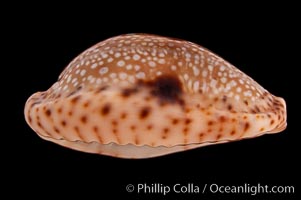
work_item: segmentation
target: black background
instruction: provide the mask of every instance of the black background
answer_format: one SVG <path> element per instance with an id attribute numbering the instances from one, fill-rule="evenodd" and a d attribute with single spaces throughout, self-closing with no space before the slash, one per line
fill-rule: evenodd
<path id="1" fill-rule="evenodd" d="M 63 196 L 76 197 L 81 194 L 87 199 L 91 198 L 98 199 L 114 198 L 115 195 L 121 195 L 126 199 L 144 199 L 148 194 L 127 193 L 125 189 L 126 184 L 151 183 L 159 183 L 168 185 L 193 183 L 197 185 L 216 183 L 222 185 L 260 184 L 277 185 L 294 185 L 297 194 L 300 169 L 297 136 L 299 134 L 297 113 L 293 103 L 296 86 L 299 80 L 293 78 L 293 71 L 297 64 L 297 58 L 293 56 L 293 48 L 297 46 L 294 36 L 295 17 L 283 13 L 291 11 L 280 5 L 275 8 L 256 6 L 249 11 L 245 5 L 238 9 L 234 7 L 230 10 L 207 7 L 193 5 L 177 8 L 170 6 L 165 7 L 159 4 L 146 10 L 147 5 L 129 9 L 120 4 L 116 5 L 96 7 L 92 5 L 84 7 L 80 5 L 76 8 L 46 5 L 39 5 L 38 8 L 16 10 L 16 19 L 7 16 L 7 37 L 3 37 L 9 44 L 6 58 L 9 62 L 8 73 L 15 76 L 8 76 L 10 81 L 4 84 L 11 98 L 7 99 L 13 106 L 4 106 L 4 110 L 8 110 L 4 126 L 8 127 L 3 134 L 10 137 L 4 140 L 5 154 L 8 178 L 6 186 L 15 190 L 11 194 L 12 197 L 20 192 L 24 197 L 41 197 L 39 191 L 48 196 L 59 197 Z M 135 32 L 156 34 L 184 39 L 200 44 L 224 58 L 250 76 L 276 96 L 285 97 L 288 109 L 288 128 L 281 133 L 242 141 L 210 146 L 152 159 L 130 160 L 90 154 L 74 151 L 40 139 L 26 124 L 23 115 L 25 101 L 34 92 L 48 89 L 56 80 L 59 74 L 72 59 L 84 50 L 98 42 L 116 35 Z M 178 199 L 204 199 L 213 197 L 219 199 L 225 196 L 218 194 L 181 194 L 174 196 Z M 289 199 L 297 196 L 290 194 L 276 194 L 274 195 L 257 195 L 256 199 L 272 198 Z M 231 194 L 226 196 L 239 199 L 252 196 Z M 156 194 L 156 198 L 163 199 L 162 194 Z M 118 12 L 116 6 L 123 11 Z"/>

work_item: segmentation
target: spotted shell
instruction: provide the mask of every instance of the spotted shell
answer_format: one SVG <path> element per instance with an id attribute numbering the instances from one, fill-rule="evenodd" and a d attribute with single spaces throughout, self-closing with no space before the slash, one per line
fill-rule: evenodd
<path id="1" fill-rule="evenodd" d="M 249 77 L 223 59 L 199 45 L 186 41 L 153 35 L 141 34 L 129 34 L 111 38 L 101 42 L 88 49 L 75 58 L 60 75 L 58 81 L 51 86 L 47 91 L 34 93 L 27 101 L 25 107 L 25 118 L 30 127 L 42 138 L 72 149 L 123 158 L 145 158 L 159 156 L 212 144 L 221 143 L 260 136 L 265 133 L 275 133 L 284 130 L 286 126 L 286 106 L 284 100 L 271 94 Z"/>

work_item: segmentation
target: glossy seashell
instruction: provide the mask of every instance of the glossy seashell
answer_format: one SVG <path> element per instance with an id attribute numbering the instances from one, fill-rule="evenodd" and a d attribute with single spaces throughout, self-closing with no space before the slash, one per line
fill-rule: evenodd
<path id="1" fill-rule="evenodd" d="M 42 138 L 75 150 L 124 158 L 145 158 L 159 156 L 213 144 L 228 142 L 242 139 L 256 137 L 266 133 L 276 133 L 286 129 L 286 106 L 284 100 L 271 94 L 249 77 L 223 59 L 199 45 L 186 41 L 153 35 L 141 34 L 129 34 L 111 38 L 97 44 L 83 52 L 70 63 L 61 74 L 57 82 L 45 92 L 37 92 L 28 99 L 25 106 L 25 118 L 30 127 Z"/>

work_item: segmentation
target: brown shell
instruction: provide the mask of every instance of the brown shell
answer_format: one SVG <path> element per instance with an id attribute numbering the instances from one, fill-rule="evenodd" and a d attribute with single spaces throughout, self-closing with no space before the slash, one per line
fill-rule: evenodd
<path id="1" fill-rule="evenodd" d="M 258 136 L 267 133 L 274 133 L 282 131 L 286 126 L 286 105 L 283 99 L 272 95 L 253 80 L 242 72 L 218 56 L 200 46 L 187 41 L 146 34 L 131 34 L 114 37 L 99 43 L 88 49 L 73 60 L 64 70 L 55 84 L 46 91 L 33 94 L 25 104 L 25 117 L 28 124 L 40 137 L 67 147 L 82 151 L 126 158 L 142 158 L 158 156 L 211 144 L 220 143 Z"/>

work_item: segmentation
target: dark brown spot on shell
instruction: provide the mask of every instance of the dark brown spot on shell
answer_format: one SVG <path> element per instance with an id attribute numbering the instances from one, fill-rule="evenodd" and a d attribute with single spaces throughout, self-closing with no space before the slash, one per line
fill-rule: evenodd
<path id="1" fill-rule="evenodd" d="M 121 95 L 124 97 L 128 97 L 132 95 L 133 94 L 137 93 L 138 91 L 139 90 L 135 87 L 136 88 L 126 88 L 121 91 Z"/>
<path id="2" fill-rule="evenodd" d="M 188 127 L 185 127 L 183 130 L 184 135 L 187 135 L 188 131 L 189 131 Z"/>
<path id="3" fill-rule="evenodd" d="M 58 128 L 54 126 L 53 128 L 56 133 L 60 133 L 59 129 Z"/>
<path id="4" fill-rule="evenodd" d="M 99 128 L 97 126 L 93 126 L 93 130 L 98 140 L 101 144 L 103 143 L 103 139 L 102 138 L 99 134 Z"/>
<path id="5" fill-rule="evenodd" d="M 136 126 L 135 125 L 131 125 L 130 128 L 133 132 L 134 131 L 136 130 Z"/>
<path id="6" fill-rule="evenodd" d="M 29 114 L 28 119 L 29 123 L 33 122 L 32 121 L 32 119 L 30 115 Z"/>
<path id="7" fill-rule="evenodd" d="M 144 97 L 144 100 L 147 101 L 147 102 L 151 100 L 151 97 L 149 96 Z"/>
<path id="8" fill-rule="evenodd" d="M 57 111 L 60 115 L 62 112 L 62 107 L 59 107 L 57 110 Z"/>
<path id="9" fill-rule="evenodd" d="M 191 123 L 193 121 L 189 118 L 188 118 L 186 119 L 185 120 L 185 124 L 187 125 Z"/>
<path id="10" fill-rule="evenodd" d="M 220 116 L 219 121 L 222 123 L 226 122 L 226 117 L 224 116 Z"/>
<path id="11" fill-rule="evenodd" d="M 62 120 L 61 123 L 61 125 L 65 127 L 67 124 L 68 123 L 64 120 Z"/>
<path id="12" fill-rule="evenodd" d="M 72 116 L 73 114 L 72 110 L 71 112 L 70 110 L 68 113 L 68 116 Z"/>
<path id="13" fill-rule="evenodd" d="M 161 138 L 164 139 L 168 138 L 167 137 L 166 134 L 163 134 Z"/>
<path id="14" fill-rule="evenodd" d="M 87 116 L 82 116 L 80 120 L 81 120 L 81 122 L 85 124 L 87 121 Z"/>
<path id="15" fill-rule="evenodd" d="M 256 105 L 254 109 L 256 112 L 257 113 L 261 112 L 260 111 L 260 108 Z"/>
<path id="16" fill-rule="evenodd" d="M 249 104 L 250 103 L 246 100 L 242 101 L 244 102 L 244 104 L 248 106 Z"/>
<path id="17" fill-rule="evenodd" d="M 231 111 L 233 107 L 230 103 L 227 107 L 228 110 Z"/>
<path id="18" fill-rule="evenodd" d="M 81 133 L 78 126 L 75 126 L 74 129 L 75 130 L 78 137 L 83 141 L 85 141 L 82 135 L 81 134 Z"/>
<path id="19" fill-rule="evenodd" d="M 259 131 L 264 131 L 266 129 L 263 127 L 259 129 L 261 130 Z"/>
<path id="20" fill-rule="evenodd" d="M 218 134 L 216 137 L 216 140 L 219 140 L 222 136 L 222 134 Z"/>
<path id="21" fill-rule="evenodd" d="M 255 109 L 251 109 L 250 112 L 253 114 L 257 113 Z"/>
<path id="22" fill-rule="evenodd" d="M 103 85 L 105 86 L 102 86 L 95 91 L 95 94 L 97 94 L 105 90 L 110 86 L 107 85 Z"/>
<path id="23" fill-rule="evenodd" d="M 68 94 L 67 97 L 71 96 L 75 94 L 82 89 L 82 86 L 78 86 L 75 90 Z"/>
<path id="24" fill-rule="evenodd" d="M 246 122 L 244 128 L 244 132 L 246 132 L 250 127 L 250 126 L 249 122 Z"/>
<path id="25" fill-rule="evenodd" d="M 93 131 L 96 133 L 98 133 L 98 127 L 97 126 L 93 126 Z"/>
<path id="26" fill-rule="evenodd" d="M 90 101 L 86 101 L 83 105 L 84 108 L 86 108 L 90 105 Z"/>
<path id="27" fill-rule="evenodd" d="M 164 133 L 168 133 L 169 132 L 169 128 L 164 128 L 163 131 Z"/>
<path id="28" fill-rule="evenodd" d="M 179 120 L 177 119 L 173 119 L 172 122 L 172 124 L 176 125 L 177 123 L 178 125 Z"/>
<path id="29" fill-rule="evenodd" d="M 227 99 L 227 96 L 224 95 L 222 98 L 223 103 L 226 103 Z"/>
<path id="30" fill-rule="evenodd" d="M 140 111 L 139 115 L 140 119 L 144 119 L 148 117 L 151 111 L 151 108 L 149 107 L 143 107 Z"/>
<path id="31" fill-rule="evenodd" d="M 147 130 L 151 130 L 153 127 L 154 126 L 150 124 L 147 126 Z"/>
<path id="32" fill-rule="evenodd" d="M 101 109 L 101 114 L 104 116 L 108 115 L 110 113 L 111 109 L 111 104 L 108 103 L 104 105 Z"/>
<path id="33" fill-rule="evenodd" d="M 81 96 L 79 95 L 77 96 L 76 96 L 71 99 L 71 103 L 74 104 L 78 102 L 80 100 Z"/>
<path id="34" fill-rule="evenodd" d="M 42 125 L 38 120 L 37 124 L 39 127 L 43 129 L 43 126 Z"/>
<path id="35" fill-rule="evenodd" d="M 121 114 L 120 118 L 122 119 L 126 119 L 127 115 L 128 114 L 124 112 L 122 113 Z"/>
<path id="36" fill-rule="evenodd" d="M 273 125 L 275 121 L 273 120 L 271 120 L 270 123 L 270 125 Z"/>
<path id="37" fill-rule="evenodd" d="M 184 103 L 181 99 L 182 91 L 182 87 L 181 83 L 177 77 L 175 76 L 168 75 L 164 76 L 160 76 L 155 79 L 155 80 L 144 83 L 144 85 L 145 85 L 151 89 L 151 95 L 156 97 L 160 99 L 160 102 L 171 103 L 178 103 L 182 105 Z"/>
<path id="38" fill-rule="evenodd" d="M 134 143 L 137 145 L 141 144 L 140 143 L 139 139 L 136 135 Z"/>
<path id="39" fill-rule="evenodd" d="M 209 126 L 213 125 L 213 121 L 208 121 L 208 126 Z"/>
<path id="40" fill-rule="evenodd" d="M 191 112 L 191 109 L 189 108 L 185 108 L 185 113 L 187 113 Z"/>
<path id="41" fill-rule="evenodd" d="M 116 120 L 112 120 L 111 123 L 113 126 L 117 126 L 118 124 L 118 122 Z"/>

